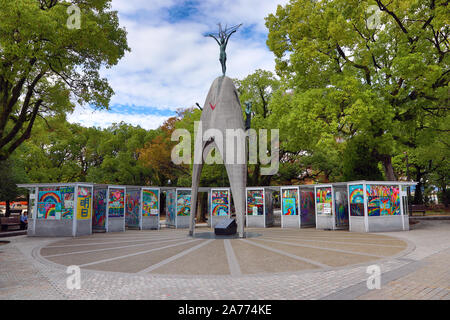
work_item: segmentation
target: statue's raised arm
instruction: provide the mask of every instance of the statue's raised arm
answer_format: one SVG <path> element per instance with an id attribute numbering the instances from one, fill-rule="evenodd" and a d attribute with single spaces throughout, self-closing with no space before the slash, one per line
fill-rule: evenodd
<path id="1" fill-rule="evenodd" d="M 228 41 L 232 34 L 236 32 L 241 25 L 242 27 L 242 24 L 238 24 L 240 25 L 235 26 L 228 30 L 232 30 L 231 31 L 231 32 L 229 31 L 229 33 L 226 39 L 226 43 L 228 43 Z"/>
<path id="2" fill-rule="evenodd" d="M 220 46 L 221 45 L 218 39 L 216 38 L 214 34 L 208 34 L 205 36 L 213 38 L 218 44 Z"/>
<path id="3" fill-rule="evenodd" d="M 241 24 L 228 28 L 227 26 L 223 30 L 221 23 L 218 24 L 219 28 L 219 32 L 216 34 L 211 33 L 207 34 L 206 35 L 206 36 L 211 37 L 217 42 L 220 48 L 220 56 L 219 60 L 221 64 L 223 76 L 225 76 L 226 70 L 226 60 L 227 58 L 226 53 L 226 49 L 229 39 L 233 33 L 234 33 L 243 25 Z"/>

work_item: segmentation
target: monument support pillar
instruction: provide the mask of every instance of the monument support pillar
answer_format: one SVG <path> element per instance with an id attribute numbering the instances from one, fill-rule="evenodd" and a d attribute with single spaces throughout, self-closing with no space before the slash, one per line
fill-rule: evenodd
<path id="1" fill-rule="evenodd" d="M 195 220 L 197 209 L 197 203 L 199 183 L 204 160 L 210 151 L 214 148 L 220 153 L 224 162 L 229 180 L 233 199 L 236 211 L 236 221 L 238 225 L 238 233 L 240 238 L 245 237 L 244 228 L 245 222 L 244 218 L 245 212 L 245 197 L 247 178 L 246 138 L 242 108 L 240 104 L 238 93 L 231 79 L 225 76 L 217 78 L 211 86 L 204 105 L 201 117 L 201 126 L 204 133 L 208 130 L 213 130 L 218 137 L 209 137 L 209 141 L 204 141 L 202 136 L 195 136 L 194 158 L 195 160 L 193 165 L 192 178 L 191 214 L 189 235 L 193 237 L 195 229 Z M 226 131 L 231 130 L 232 135 Z"/>

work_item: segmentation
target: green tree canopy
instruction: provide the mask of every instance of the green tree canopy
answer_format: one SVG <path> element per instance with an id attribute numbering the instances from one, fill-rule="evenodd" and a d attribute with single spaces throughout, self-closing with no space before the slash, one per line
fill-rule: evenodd
<path id="1" fill-rule="evenodd" d="M 257 131 L 261 129 L 279 129 L 277 124 L 273 125 L 269 120 L 271 114 L 270 103 L 273 95 L 280 87 L 280 81 L 272 72 L 259 69 L 241 80 L 235 78 L 234 82 L 239 93 L 241 105 L 245 116 L 246 103 L 250 102 L 252 106 L 251 109 L 251 128 Z M 250 186 L 265 185 L 269 185 L 273 177 L 268 175 L 261 175 L 261 164 L 259 160 L 256 164 L 248 164 L 248 171 L 247 184 Z"/>
<path id="2" fill-rule="evenodd" d="M 383 165 L 385 179 L 396 180 L 392 157 L 407 148 L 418 148 L 424 141 L 424 136 L 449 135 L 448 100 L 450 71 L 449 66 L 448 20 L 449 16 L 448 1 L 413 1 L 407 0 L 383 1 L 336 0 L 331 1 L 292 0 L 285 6 L 278 6 L 277 12 L 267 17 L 266 24 L 269 29 L 268 45 L 276 56 L 276 71 L 291 91 L 287 94 L 280 94 L 274 102 L 273 114 L 286 130 L 288 144 L 297 150 L 305 150 L 312 155 L 330 153 L 326 150 L 337 150 L 349 140 L 357 136 L 363 136 L 362 140 L 370 141 L 370 154 Z M 372 23 L 373 17 L 380 20 Z M 325 158 L 337 159 L 331 155 Z"/>
<path id="3" fill-rule="evenodd" d="M 110 0 L 73 1 L 15 0 L 0 0 L 0 160 L 8 158 L 14 150 L 30 137 L 31 131 L 37 117 L 46 117 L 71 111 L 75 102 L 81 104 L 86 103 L 99 108 L 107 108 L 113 91 L 105 78 L 100 77 L 99 69 L 103 67 L 108 68 L 116 64 L 128 49 L 125 30 L 119 27 L 117 12 L 110 10 Z M 75 18 L 68 8 L 75 3 L 80 11 L 80 28 L 72 28 L 71 19 Z"/>

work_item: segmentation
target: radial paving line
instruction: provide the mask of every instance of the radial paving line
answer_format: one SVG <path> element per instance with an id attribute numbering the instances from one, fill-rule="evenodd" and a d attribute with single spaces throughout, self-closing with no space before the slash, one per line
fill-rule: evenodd
<path id="1" fill-rule="evenodd" d="M 66 240 L 82 241 L 86 241 L 107 240 L 137 240 L 156 239 L 161 237 L 176 236 L 180 237 L 184 236 L 187 237 L 187 235 L 178 233 L 179 234 L 161 234 L 150 236 L 130 237 L 129 236 L 125 237 L 98 237 L 84 238 L 68 239 Z"/>
<path id="2" fill-rule="evenodd" d="M 387 244 L 366 243 L 362 243 L 344 242 L 335 241 L 327 240 L 319 240 L 301 239 L 293 237 L 288 238 L 286 237 L 264 237 L 259 239 L 272 239 L 291 240 L 289 239 L 295 240 L 309 242 L 321 242 L 337 244 L 345 244 L 359 246 L 375 246 L 379 247 L 396 248 L 405 248 L 405 246 L 395 246 Z"/>
<path id="3" fill-rule="evenodd" d="M 260 247 L 269 251 L 271 251 L 294 259 L 314 265 L 323 268 L 331 268 L 331 266 L 322 263 L 306 258 L 291 254 L 287 252 L 269 247 L 255 242 L 244 239 L 240 239 L 239 241 L 242 241 L 249 244 Z"/>
<path id="4" fill-rule="evenodd" d="M 393 281 L 406 277 L 410 274 L 427 265 L 427 262 L 423 261 L 414 261 L 406 264 L 398 268 L 391 270 L 387 272 L 383 272 L 381 276 L 381 287 L 383 288 Z M 354 300 L 372 291 L 367 288 L 367 281 L 363 281 L 361 282 L 339 290 L 335 292 L 320 298 L 320 300 Z M 383 290 L 376 290 L 379 291 L 383 294 Z"/>
<path id="5" fill-rule="evenodd" d="M 242 275 L 238 260 L 237 259 L 231 244 L 230 240 L 226 239 L 224 241 L 224 245 L 227 259 L 229 267 L 230 273 L 233 276 L 237 276 Z"/>
<path id="6" fill-rule="evenodd" d="M 160 262 L 153 265 L 138 272 L 136 273 L 141 274 L 148 273 L 160 267 L 178 259 L 202 247 L 214 241 L 214 239 L 211 239 L 206 241 L 177 254 L 171 257 L 161 261 Z"/>
<path id="7" fill-rule="evenodd" d="M 155 243 L 148 240 L 129 240 L 125 241 L 105 242 L 85 243 L 78 244 L 62 245 L 54 245 L 43 247 L 46 248 L 61 248 L 65 247 L 84 246 L 100 245 L 107 244 L 107 245 L 114 244 L 119 244 L 129 242 L 141 242 L 146 241 L 149 243 Z M 183 239 L 187 239 L 187 237 L 170 237 L 166 238 L 155 238 L 150 240 L 172 240 L 176 239 L 178 240 Z"/>
<path id="8" fill-rule="evenodd" d="M 81 265 L 79 265 L 79 267 L 83 267 L 102 263 L 117 260 L 134 256 L 144 254 L 151 252 L 165 249 L 178 246 L 187 244 L 195 241 L 199 241 L 201 239 L 195 239 L 182 243 L 180 243 L 152 249 L 136 253 L 129 254 L 112 258 L 105 259 L 85 264 Z"/>
<path id="9" fill-rule="evenodd" d="M 359 245 L 364 246 L 377 246 L 381 247 L 398 248 L 403 248 L 406 246 L 392 245 L 383 244 L 363 243 L 343 242 L 339 242 L 338 239 L 333 241 L 329 240 L 318 240 L 304 239 L 296 237 L 288 237 L 264 236 L 264 239 L 286 239 L 286 240 L 290 239 L 294 239 L 299 241 L 316 242 L 321 242 L 339 244 Z M 395 240 L 398 241 L 403 241 L 401 240 Z"/>
<path id="10" fill-rule="evenodd" d="M 265 233 L 280 234 L 307 234 L 317 236 L 315 237 L 327 236 L 332 234 L 337 236 L 348 237 L 356 237 L 363 238 L 367 237 L 378 238 L 391 238 L 390 236 L 382 234 L 372 233 L 365 233 L 351 232 L 347 230 L 330 230 L 326 231 L 313 228 L 313 230 L 307 231 L 309 229 L 305 228 L 296 229 L 292 228 L 288 229 L 284 228 L 278 228 L 278 230 L 272 229 Z M 249 228 L 255 230 L 265 231 L 264 229 L 256 228 Z"/>
<path id="11" fill-rule="evenodd" d="M 345 250 L 341 249 L 332 248 L 315 246 L 309 245 L 305 245 L 287 242 L 274 240 L 264 239 L 254 239 L 257 240 L 270 242 L 289 245 L 299 247 L 303 247 L 315 249 L 325 250 L 337 252 L 342 253 L 357 255 L 369 256 L 379 258 L 386 258 L 386 256 L 382 256 L 368 253 L 363 253 L 352 251 Z"/>
<path id="12" fill-rule="evenodd" d="M 307 234 L 299 232 L 297 236 L 297 234 L 290 234 L 274 232 L 268 232 L 270 233 L 265 233 L 265 236 L 276 236 L 289 238 L 306 237 L 309 239 L 326 239 L 330 238 L 338 240 L 363 240 L 384 241 L 399 241 L 399 239 L 388 238 L 380 237 L 381 238 L 373 237 L 369 237 L 347 236 L 336 236 L 336 234 L 331 234 L 322 236 L 312 235 Z"/>
<path id="13" fill-rule="evenodd" d="M 141 246 L 145 246 L 150 244 L 151 243 L 146 243 L 142 244 L 138 244 L 122 246 L 118 247 L 106 248 L 79 251 L 62 253 L 58 254 L 48 255 L 41 255 L 46 258 L 61 256 L 71 255 L 76 254 L 80 254 L 96 252 L 111 250 Z M 168 242 L 178 241 L 180 239 L 173 239 L 169 240 L 165 240 L 152 242 L 151 244 L 153 244 Z"/>

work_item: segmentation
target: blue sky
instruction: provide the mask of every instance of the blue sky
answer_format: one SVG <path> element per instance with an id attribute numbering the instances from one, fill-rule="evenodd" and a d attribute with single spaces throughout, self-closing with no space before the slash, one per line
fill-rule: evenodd
<path id="1" fill-rule="evenodd" d="M 175 115 L 175 109 L 192 107 L 197 102 L 202 105 L 212 81 L 222 73 L 219 61 L 219 49 L 214 39 L 202 36 L 208 32 L 217 32 L 217 23 L 232 25 L 243 23 L 243 27 L 231 38 L 227 50 L 227 75 L 233 78 L 243 78 L 257 69 L 274 70 L 274 57 L 266 45 L 267 31 L 264 18 L 270 13 L 274 13 L 278 4 L 287 4 L 287 0 L 112 0 L 112 7 L 119 12 L 120 24 L 128 31 L 128 43 L 131 51 L 112 69 L 102 71 L 102 75 L 107 78 L 115 93 L 108 111 L 94 111 L 89 106 L 79 107 L 67 118 L 71 122 L 76 122 L 86 126 L 94 126 L 107 127 L 113 123 L 122 121 L 148 129 L 154 129 L 161 125 L 168 117 Z"/>

